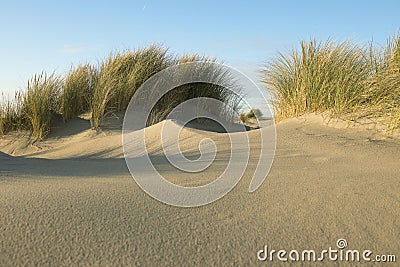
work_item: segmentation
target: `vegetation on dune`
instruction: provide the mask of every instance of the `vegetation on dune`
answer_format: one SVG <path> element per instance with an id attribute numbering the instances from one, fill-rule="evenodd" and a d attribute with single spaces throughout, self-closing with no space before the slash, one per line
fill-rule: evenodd
<path id="1" fill-rule="evenodd" d="M 308 42 L 302 41 L 300 51 L 294 50 L 288 55 L 283 54 L 279 54 L 263 72 L 264 76 L 262 81 L 268 85 L 275 98 L 273 103 L 275 108 L 275 114 L 278 120 L 290 117 L 301 115 L 308 112 L 320 112 L 329 111 L 334 115 L 339 115 L 345 113 L 354 111 L 363 101 L 363 91 L 365 91 L 365 83 L 372 73 L 371 63 L 366 55 L 366 51 L 352 44 L 348 41 L 337 44 L 333 42 L 319 43 L 313 40 Z"/>
<path id="2" fill-rule="evenodd" d="M 263 115 L 260 109 L 256 109 L 252 108 L 254 109 L 250 109 L 247 113 L 243 112 L 240 113 L 239 119 L 244 123 L 248 122 L 250 120 L 261 119 L 261 118 Z"/>
<path id="3" fill-rule="evenodd" d="M 91 118 L 92 127 L 96 129 L 100 126 L 106 113 L 124 110 L 128 105 L 130 100 L 136 91 L 149 77 L 167 67 L 172 65 L 172 57 L 167 55 L 167 50 L 159 46 L 152 45 L 150 47 L 133 51 L 128 51 L 124 53 L 119 53 L 111 54 L 108 59 L 102 62 L 100 68 L 98 81 L 94 89 L 91 105 L 92 119 Z"/>
<path id="4" fill-rule="evenodd" d="M 233 79 L 216 66 L 206 63 L 217 61 L 196 55 L 178 57 L 168 54 L 168 50 L 160 46 L 152 45 L 142 49 L 113 53 L 96 67 L 89 64 L 83 64 L 71 69 L 64 79 L 54 74 L 48 75 L 44 73 L 36 75 L 29 81 L 25 91 L 18 94 L 14 100 L 8 101 L 3 95 L 3 100 L 0 104 L 0 135 L 15 130 L 30 130 L 34 140 L 41 140 L 50 132 L 53 118 L 60 114 L 65 122 L 89 111 L 91 115 L 91 124 L 93 129 L 99 129 L 105 116 L 111 112 L 117 112 L 126 109 L 132 97 L 140 86 L 149 78 L 156 73 L 172 65 L 180 64 L 197 61 L 205 61 L 196 68 L 187 70 L 211 76 L 217 82 L 222 82 L 228 86 L 233 85 Z M 164 119 L 173 108 L 184 101 L 194 97 L 202 96 L 214 98 L 237 107 L 239 97 L 222 87 L 209 84 L 195 84 L 193 85 L 184 85 L 173 90 L 162 98 L 153 109 L 148 124 L 153 124 Z M 155 92 L 146 92 L 146 97 L 150 97 Z M 183 67 L 181 75 L 189 75 Z"/>
<path id="5" fill-rule="evenodd" d="M 230 117 L 240 109 L 242 97 L 227 89 L 235 86 L 235 78 L 221 66 L 214 64 L 216 60 L 195 54 L 180 56 L 171 55 L 166 48 L 154 45 L 145 48 L 113 53 L 96 67 L 89 64 L 83 64 L 71 69 L 65 78 L 54 74 L 40 73 L 29 80 L 26 90 L 17 93 L 11 101 L 3 94 L 0 103 L 0 134 L 18 130 L 30 130 L 34 140 L 42 140 L 51 129 L 52 119 L 59 113 L 65 121 L 75 118 L 83 113 L 90 112 L 92 129 L 99 129 L 106 114 L 125 110 L 132 97 L 146 80 L 156 73 L 170 66 L 179 65 L 180 73 L 173 79 L 181 79 L 187 75 L 196 80 L 196 75 L 201 75 L 214 83 L 204 83 L 200 82 L 182 85 L 170 91 L 159 100 L 153 108 L 148 121 L 148 126 L 161 121 L 179 104 L 192 98 L 209 97 L 225 102 L 231 109 L 219 110 L 222 116 Z M 349 41 L 339 42 L 317 42 L 313 40 L 301 42 L 300 50 L 293 50 L 286 54 L 280 53 L 263 69 L 261 80 L 272 94 L 276 120 L 280 120 L 312 112 L 327 112 L 330 116 L 356 120 L 360 118 L 379 118 L 387 124 L 389 131 L 400 127 L 400 36 L 396 35 L 389 39 L 385 48 L 361 47 Z M 245 121 L 258 116 L 254 110 L 246 114 L 241 114 L 240 119 Z M 156 92 L 146 92 L 146 98 L 152 98 Z M 187 65 L 191 62 L 202 62 L 202 64 Z"/>
<path id="6" fill-rule="evenodd" d="M 273 104 L 275 111 L 275 116 L 278 121 L 286 118 L 293 117 L 312 112 L 322 113 L 327 111 L 331 117 L 349 118 L 354 120 L 363 117 L 382 117 L 388 121 L 388 128 L 392 129 L 399 126 L 400 89 L 399 64 L 399 37 L 395 36 L 389 41 L 389 45 L 383 49 L 377 49 L 358 46 L 349 41 L 341 42 L 328 41 L 319 43 L 313 40 L 301 42 L 301 50 L 293 50 L 288 54 L 278 54 L 262 71 L 262 81 L 273 96 Z"/>
<path id="7" fill-rule="evenodd" d="M 219 110 L 214 110 L 218 107 L 213 106 L 209 107 L 207 101 L 198 101 L 197 105 L 201 105 L 201 109 L 212 110 L 217 113 L 222 117 L 228 120 L 233 119 L 241 106 L 242 97 L 232 92 L 232 89 L 236 86 L 235 79 L 227 69 L 217 63 L 215 59 L 210 58 L 196 54 L 191 55 L 185 55 L 174 60 L 174 64 L 180 64 L 178 70 L 174 78 L 179 85 L 186 78 L 199 81 L 206 80 L 210 83 L 203 82 L 187 83 L 177 87 L 167 93 L 160 99 L 152 110 L 148 122 L 149 125 L 159 122 L 165 119 L 171 111 L 181 103 L 191 99 L 203 97 L 216 99 L 223 103 L 227 104 L 230 108 L 222 108 Z M 188 64 L 186 63 L 198 62 L 198 64 Z M 194 105 L 193 110 L 198 109 Z M 240 91 L 238 87 L 236 91 Z"/>
<path id="8" fill-rule="evenodd" d="M 92 97 L 94 88 L 97 82 L 98 74 L 97 69 L 89 64 L 84 64 L 70 70 L 65 79 L 62 91 L 61 102 L 61 113 L 65 122 L 66 121 L 75 118 L 81 114 L 90 110 L 91 98 Z"/>
<path id="9" fill-rule="evenodd" d="M 22 96 L 21 92 L 16 92 L 13 100 L 8 99 L 3 93 L 2 96 L 2 100 L 0 100 L 0 136 L 10 131 L 18 130 L 22 128 L 24 124 L 24 117 L 22 113 L 23 109 L 22 108 Z"/>
<path id="10" fill-rule="evenodd" d="M 60 103 L 60 98 L 62 87 L 62 79 L 54 74 L 49 75 L 42 73 L 34 76 L 28 83 L 26 92 L 23 95 L 23 114 L 28 121 L 28 126 L 32 131 L 33 136 L 35 140 L 42 140 L 49 132 L 52 115 L 59 111 Z"/>
<path id="11" fill-rule="evenodd" d="M 373 59 L 375 68 L 375 73 L 368 83 L 366 95 L 367 102 L 369 105 L 368 112 L 369 110 L 369 116 L 379 116 L 388 118 L 388 126 L 390 130 L 400 127 L 400 36 L 396 35 L 388 40 L 387 45 L 383 50 L 374 54 Z"/>

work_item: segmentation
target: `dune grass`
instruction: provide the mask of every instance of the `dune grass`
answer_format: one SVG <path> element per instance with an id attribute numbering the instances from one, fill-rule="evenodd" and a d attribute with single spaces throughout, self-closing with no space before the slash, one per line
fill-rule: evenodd
<path id="1" fill-rule="evenodd" d="M 75 118 L 79 115 L 90 110 L 91 96 L 92 98 L 94 87 L 96 86 L 98 75 L 97 69 L 89 64 L 84 64 L 70 70 L 65 79 L 62 91 L 61 102 L 61 113 L 65 122 L 66 121 Z"/>
<path id="2" fill-rule="evenodd" d="M 279 54 L 263 72 L 264 75 L 262 80 L 268 87 L 274 96 L 275 115 L 278 120 L 300 115 L 310 112 L 321 112 L 328 111 L 337 116 L 354 111 L 358 107 L 362 104 L 365 90 L 365 81 L 372 75 L 371 63 L 368 57 L 366 57 L 366 51 L 348 41 L 340 43 L 336 43 L 329 41 L 322 44 L 312 40 L 308 42 L 302 41 L 300 51 L 292 50 L 289 55 Z"/>
<path id="3" fill-rule="evenodd" d="M 65 122 L 89 111 L 91 115 L 91 125 L 93 129 L 99 129 L 102 125 L 103 119 L 107 114 L 124 110 L 139 87 L 154 74 L 170 66 L 196 61 L 216 62 L 215 61 L 195 54 L 179 57 L 169 54 L 166 48 L 156 45 L 152 45 L 145 48 L 112 53 L 108 58 L 100 62 L 99 66 L 95 67 L 89 64 L 83 64 L 71 69 L 64 79 L 60 76 L 54 74 L 48 75 L 44 73 L 36 75 L 29 80 L 26 90 L 15 99 L 7 102 L 4 96 L 0 104 L 0 134 L 15 130 L 31 130 L 33 140 L 41 140 L 51 131 L 52 118 L 60 114 Z M 187 85 L 175 89 L 168 94 L 157 104 L 152 113 L 151 125 L 163 119 L 173 107 L 186 100 L 194 97 L 203 96 L 212 97 L 227 103 L 237 104 L 239 98 L 220 86 L 205 84 L 197 84 L 193 85 Z M 215 79 L 225 83 L 230 87 L 234 80 L 221 70 L 210 65 L 204 64 L 199 69 L 191 70 L 198 74 L 203 72 Z M 150 96 L 156 92 L 145 92 Z M 180 75 L 188 75 L 184 70 Z"/>
<path id="4" fill-rule="evenodd" d="M 205 79 L 212 82 L 209 83 L 199 82 L 184 84 L 170 91 L 161 98 L 153 108 L 148 121 L 147 126 L 164 120 L 173 109 L 180 104 L 190 99 L 202 97 L 213 98 L 230 106 L 226 109 L 215 110 L 215 106 L 208 106 L 207 101 L 199 101 L 198 104 L 203 109 L 208 109 L 218 113 L 219 116 L 227 120 L 231 120 L 235 117 L 242 103 L 242 96 L 236 94 L 229 90 L 235 87 L 237 91 L 240 91 L 235 84 L 235 79 L 228 70 L 217 63 L 216 59 L 214 59 L 196 54 L 186 55 L 174 59 L 175 64 L 180 64 L 179 73 L 175 73 L 173 79 L 176 79 L 177 84 L 181 83 L 180 79 L 187 77 L 194 80 L 200 80 Z M 194 62 L 197 64 L 186 64 Z M 192 108 L 196 111 L 196 106 Z"/>
<path id="5" fill-rule="evenodd" d="M 152 110 L 148 123 L 150 125 L 165 119 L 168 113 L 179 104 L 189 99 L 199 97 L 209 97 L 222 101 L 231 107 L 230 111 L 221 110 L 221 116 L 236 116 L 241 106 L 242 96 L 234 94 L 226 88 L 235 87 L 235 78 L 223 68 L 213 64 L 216 60 L 195 54 L 191 55 L 178 56 L 168 53 L 168 49 L 157 45 L 152 45 L 144 48 L 113 53 L 96 67 L 89 64 L 83 64 L 71 69 L 64 79 L 57 75 L 38 74 L 29 80 L 26 90 L 18 93 L 10 101 L 4 94 L 0 103 L 0 135 L 16 130 L 30 130 L 34 140 L 42 140 L 51 129 L 52 117 L 57 114 L 61 114 L 65 122 L 87 112 L 91 112 L 91 124 L 93 129 L 100 129 L 105 115 L 111 112 L 123 111 L 139 87 L 154 74 L 172 65 L 194 62 L 204 62 L 193 67 L 181 68 L 181 73 L 174 78 L 190 75 L 193 79 L 198 75 L 208 75 L 209 80 L 219 84 L 197 83 L 182 85 L 163 96 Z M 365 117 L 374 118 L 383 118 L 390 131 L 400 127 L 400 39 L 398 34 L 388 40 L 388 44 L 383 48 L 365 47 L 356 45 L 350 41 L 338 42 L 317 42 L 313 40 L 301 42 L 300 49 L 279 54 L 271 60 L 263 70 L 261 80 L 272 94 L 276 120 L 280 120 L 312 112 L 326 112 L 335 117 L 354 119 Z M 146 92 L 146 97 L 150 99 L 155 92 Z"/>
<path id="6" fill-rule="evenodd" d="M 28 83 L 26 92 L 23 95 L 23 112 L 29 123 L 29 127 L 32 131 L 33 136 L 35 140 L 42 140 L 50 130 L 51 116 L 59 111 L 60 103 L 60 96 L 62 85 L 62 78 L 54 74 L 48 75 L 45 72 L 34 76 Z"/>
<path id="7" fill-rule="evenodd" d="M 368 110 L 373 116 L 388 117 L 388 128 L 391 130 L 400 127 L 400 35 L 395 35 L 387 40 L 387 45 L 382 50 L 374 53 L 374 60 L 376 68 L 375 73 L 368 83 L 366 98 L 369 105 Z"/>
<path id="8" fill-rule="evenodd" d="M 119 52 L 112 54 L 105 60 L 101 62 L 99 72 L 98 80 L 94 90 L 90 105 L 90 110 L 92 114 L 91 122 L 92 128 L 97 129 L 100 127 L 104 117 L 108 112 L 121 110 L 124 105 L 124 96 L 123 92 L 128 88 L 127 82 L 128 76 L 135 63 L 134 53 L 129 51 L 124 53 Z"/>
<path id="9" fill-rule="evenodd" d="M 21 92 L 16 92 L 12 101 L 2 93 L 2 100 L 0 100 L 0 135 L 3 135 L 11 131 L 22 129 L 24 125 L 24 117 L 22 113 L 23 112 L 22 105 L 22 96 Z"/>
<path id="10" fill-rule="evenodd" d="M 142 84 L 146 80 L 154 74 L 172 64 L 171 57 L 167 55 L 167 49 L 155 45 L 146 48 L 133 51 L 127 51 L 123 53 L 118 52 L 109 56 L 109 58 L 102 62 L 100 68 L 98 81 L 95 87 L 91 104 L 92 119 L 91 120 L 92 126 L 95 130 L 99 128 L 105 115 L 109 112 L 117 112 L 125 109 L 133 95 Z"/>
<path id="11" fill-rule="evenodd" d="M 365 117 L 375 118 L 383 117 L 389 129 L 399 126 L 399 94 L 400 90 L 399 65 L 399 39 L 396 35 L 389 41 L 389 45 L 382 49 L 363 47 L 354 44 L 350 41 L 338 42 L 329 41 L 325 42 L 317 42 L 313 40 L 301 42 L 300 50 L 294 50 L 286 54 L 280 53 L 263 69 L 261 82 L 265 84 L 267 89 L 273 96 L 272 102 L 275 112 L 275 117 L 277 121 L 287 118 L 294 117 L 313 112 L 318 113 L 327 112 L 330 116 L 354 120 Z"/>

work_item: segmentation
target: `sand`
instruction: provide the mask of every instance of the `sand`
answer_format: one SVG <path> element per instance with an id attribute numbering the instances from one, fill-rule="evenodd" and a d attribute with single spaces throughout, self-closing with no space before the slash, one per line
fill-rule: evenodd
<path id="1" fill-rule="evenodd" d="M 15 134 L 2 139 L 0 143 L 0 255 L 0 266 L 19 265 L 94 265 L 98 266 L 119 265 L 167 266 L 178 265 L 245 265 L 249 266 L 259 264 L 256 253 L 266 245 L 274 250 L 309 249 L 319 250 L 335 247 L 338 238 L 345 238 L 350 249 L 371 250 L 375 253 L 400 255 L 400 143 L 398 139 L 390 138 L 363 128 L 328 127 L 317 116 L 285 120 L 277 125 L 277 150 L 271 172 L 261 187 L 253 193 L 248 193 L 248 187 L 257 159 L 259 130 L 250 131 L 252 158 L 243 178 L 232 192 L 214 203 L 199 208 L 177 208 L 156 201 L 141 190 L 129 174 L 122 154 L 119 118 L 101 133 L 87 130 L 87 120 L 77 120 L 56 129 L 47 141 L 31 146 L 24 134 Z M 216 141 L 219 150 L 216 163 L 198 177 L 185 174 L 168 165 L 162 155 L 158 140 L 161 124 L 148 129 L 148 148 L 158 170 L 172 182 L 187 186 L 207 183 L 221 173 L 229 155 L 226 134 L 187 128 L 182 133 L 182 148 L 187 155 L 196 157 L 198 141 L 207 136 Z"/>

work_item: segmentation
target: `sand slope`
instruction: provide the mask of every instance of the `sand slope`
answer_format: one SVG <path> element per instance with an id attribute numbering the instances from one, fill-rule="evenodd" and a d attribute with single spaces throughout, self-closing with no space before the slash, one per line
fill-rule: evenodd
<path id="1" fill-rule="evenodd" d="M 45 264 L 54 265 L 140 265 L 151 266 L 170 265 L 258 265 L 256 253 L 266 245 L 275 249 L 325 249 L 336 246 L 337 239 L 345 238 L 352 249 L 369 249 L 377 253 L 400 254 L 400 164 L 400 144 L 396 139 L 378 138 L 369 131 L 328 127 L 312 119 L 288 119 L 277 126 L 277 152 L 271 172 L 264 184 L 254 193 L 246 192 L 257 160 L 251 161 L 242 180 L 233 191 L 217 202 L 198 208 L 176 208 L 161 203 L 146 195 L 132 180 L 124 162 L 121 146 L 121 136 L 117 128 L 98 133 L 83 129 L 64 135 L 52 136 L 38 147 L 29 147 L 26 141 L 5 139 L 1 142 L 0 165 L 0 266 Z M 206 136 L 214 139 L 219 148 L 218 161 L 196 179 L 168 166 L 162 156 L 157 140 L 160 124 L 149 130 L 149 148 L 159 171 L 175 183 L 188 185 L 205 183 L 223 171 L 229 153 L 225 134 L 188 129 L 182 133 L 182 146 L 187 154 L 196 156 L 197 142 Z M 257 158 L 259 130 L 250 131 L 253 160 Z"/>

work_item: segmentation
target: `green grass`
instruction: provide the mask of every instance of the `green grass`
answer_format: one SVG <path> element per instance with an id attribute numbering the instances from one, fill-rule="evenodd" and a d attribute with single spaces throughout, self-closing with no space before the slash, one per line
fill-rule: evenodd
<path id="1" fill-rule="evenodd" d="M 16 92 L 13 100 L 11 100 L 2 93 L 2 101 L 0 101 L 0 135 L 4 135 L 11 131 L 22 129 L 24 124 L 22 110 L 22 97 L 21 92 Z"/>
<path id="2" fill-rule="evenodd" d="M 388 39 L 386 47 L 380 51 L 375 52 L 374 60 L 376 67 L 375 73 L 371 79 L 369 80 L 367 94 L 366 93 L 369 115 L 371 116 L 388 118 L 388 127 L 390 131 L 400 126 L 400 35 L 394 35 L 393 37 Z"/>
<path id="3" fill-rule="evenodd" d="M 273 96 L 273 103 L 276 121 L 287 118 L 294 117 L 313 112 L 318 113 L 327 112 L 330 116 L 354 120 L 366 117 L 383 119 L 390 130 L 399 126 L 400 95 L 399 58 L 399 36 L 390 39 L 386 48 L 362 47 L 354 44 L 350 41 L 340 42 L 317 42 L 313 40 L 301 42 L 300 49 L 285 54 L 280 53 L 263 69 L 261 82 L 265 84 L 267 89 Z"/>
<path id="4" fill-rule="evenodd" d="M 170 66 L 198 61 L 203 63 L 195 66 L 182 65 L 181 72 L 174 78 L 179 79 L 188 74 L 196 80 L 196 75 L 208 75 L 207 79 L 224 86 L 200 82 L 179 86 L 162 97 L 153 108 L 148 121 L 148 126 L 166 118 L 167 114 L 176 106 L 189 99 L 199 97 L 210 97 L 228 104 L 232 109 L 220 109 L 221 116 L 232 117 L 240 110 L 242 96 L 234 94 L 226 88 L 236 87 L 235 78 L 224 68 L 214 64 L 217 60 L 196 54 L 179 56 L 168 53 L 168 49 L 161 46 L 153 45 L 144 48 L 113 53 L 96 67 L 89 64 L 83 64 L 71 69 L 65 78 L 55 75 L 38 74 L 29 80 L 26 90 L 18 93 L 10 100 L 4 94 L 0 101 L 0 134 L 6 134 L 11 131 L 30 130 L 34 140 L 41 140 L 49 133 L 54 115 L 61 114 L 65 122 L 86 112 L 90 112 L 92 128 L 99 129 L 107 113 L 123 111 L 140 86 L 154 74 Z M 380 48 L 359 46 L 350 41 L 340 42 L 317 42 L 313 40 L 301 42 L 300 48 L 286 53 L 280 53 L 270 61 L 262 71 L 261 80 L 272 94 L 276 120 L 280 120 L 312 112 L 320 113 L 325 112 L 334 117 L 354 119 L 367 117 L 383 119 L 390 131 L 400 127 L 400 37 L 396 35 L 389 39 L 387 46 Z M 147 98 L 154 96 L 154 92 L 145 92 Z M 248 115 L 244 114 L 242 119 Z"/>
<path id="5" fill-rule="evenodd" d="M 327 111 L 336 116 L 340 116 L 346 113 L 351 113 L 361 105 L 364 99 L 365 88 L 365 82 L 371 75 L 372 70 L 371 66 L 371 62 L 367 56 L 366 50 L 355 45 L 348 41 L 340 43 L 336 43 L 329 41 L 322 44 L 312 40 L 308 42 L 302 41 L 300 50 L 293 50 L 289 55 L 279 54 L 263 71 L 263 77 L 262 81 L 266 84 L 274 96 L 274 101 L 275 115 L 278 120 L 300 115 L 311 112 L 322 112 Z"/>
<path id="6" fill-rule="evenodd" d="M 241 105 L 242 97 L 232 92 L 226 88 L 232 89 L 236 86 L 235 79 L 227 69 L 217 64 L 215 59 L 214 59 L 195 54 L 191 55 L 186 55 L 175 59 L 175 64 L 182 64 L 179 70 L 181 71 L 174 76 L 178 84 L 183 77 L 189 77 L 194 80 L 206 79 L 212 83 L 199 82 L 181 85 L 165 94 L 156 104 L 151 113 L 147 124 L 150 125 L 164 120 L 173 109 L 180 104 L 190 99 L 202 97 L 213 98 L 226 104 L 231 108 L 227 109 L 215 110 L 215 107 L 209 107 L 207 101 L 202 101 L 198 104 L 203 109 L 208 109 L 218 113 L 218 115 L 228 120 L 235 118 Z M 196 65 L 185 63 L 197 62 Z"/>
<path id="7" fill-rule="evenodd" d="M 49 133 L 52 114 L 58 112 L 60 105 L 59 103 L 62 85 L 62 79 L 54 74 L 49 75 L 42 73 L 34 76 L 28 83 L 26 92 L 23 95 L 23 103 L 24 115 L 28 121 L 28 125 L 32 132 L 34 140 L 41 140 Z"/>
<path id="8" fill-rule="evenodd" d="M 136 91 L 143 83 L 146 80 L 154 74 L 172 64 L 171 57 L 167 55 L 167 50 L 159 46 L 152 45 L 150 47 L 133 51 L 127 51 L 123 53 L 119 53 L 111 54 L 108 59 L 101 63 L 99 74 L 99 78 L 94 90 L 91 106 L 92 117 L 91 121 L 93 129 L 97 129 L 100 127 L 105 115 L 110 112 L 117 112 L 125 109 L 129 103 L 130 100 Z"/>
<path id="9" fill-rule="evenodd" d="M 61 102 L 61 113 L 65 122 L 66 121 L 75 118 L 81 114 L 90 110 L 90 104 L 93 93 L 94 88 L 97 82 L 98 74 L 97 69 L 89 64 L 84 64 L 70 70 L 67 76 L 66 76 L 62 91 Z"/>
<path id="10" fill-rule="evenodd" d="M 52 117 L 58 114 L 62 115 L 64 121 L 68 121 L 86 112 L 91 112 L 91 125 L 93 129 L 99 129 L 102 125 L 105 116 L 109 113 L 123 111 L 128 105 L 132 97 L 141 85 L 154 74 L 170 66 L 197 61 L 203 62 L 195 67 L 181 68 L 182 72 L 174 78 L 184 77 L 186 75 L 208 75 L 208 79 L 225 85 L 221 86 L 212 84 L 200 83 L 185 85 L 176 88 L 164 96 L 155 106 L 150 117 L 149 124 L 153 124 L 164 119 L 169 112 L 179 104 L 186 100 L 197 97 L 210 97 L 228 104 L 237 110 L 241 99 L 225 88 L 234 86 L 234 80 L 226 70 L 213 64 L 216 60 L 194 54 L 179 57 L 168 53 L 168 49 L 161 46 L 153 45 L 140 49 L 113 53 L 96 67 L 89 64 L 83 64 L 71 69 L 64 79 L 54 74 L 48 75 L 44 73 L 35 76 L 29 81 L 26 89 L 19 98 L 12 101 L 5 101 L 4 96 L 0 108 L 0 134 L 15 130 L 30 130 L 34 140 L 42 140 L 51 130 Z M 155 96 L 157 92 L 145 92 L 147 97 Z M 221 115 L 229 116 L 233 114 L 223 114 L 224 110 L 221 110 Z"/>

